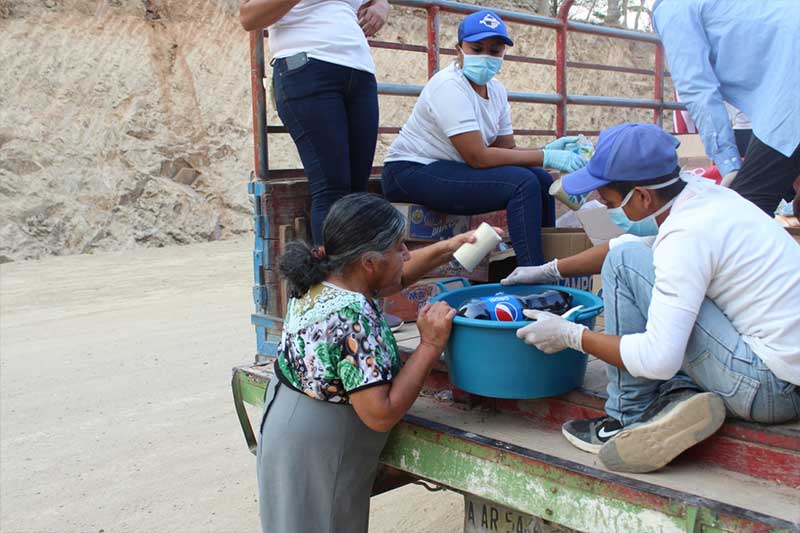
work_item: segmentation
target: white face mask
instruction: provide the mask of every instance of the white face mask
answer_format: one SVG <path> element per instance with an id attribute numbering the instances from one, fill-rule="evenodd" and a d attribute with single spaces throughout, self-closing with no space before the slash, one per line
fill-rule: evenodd
<path id="1" fill-rule="evenodd" d="M 650 236 L 658 234 L 658 225 L 656 221 L 657 217 L 671 207 L 676 198 L 672 199 L 656 211 L 643 219 L 636 221 L 630 220 L 626 214 L 623 208 L 629 202 L 635 190 L 633 188 L 625 197 L 619 207 L 608 209 L 608 213 L 614 223 L 626 233 L 638 236 Z M 656 185 L 641 188 L 653 190 L 658 189 L 665 188 L 680 180 L 680 176 L 666 182 Z"/>

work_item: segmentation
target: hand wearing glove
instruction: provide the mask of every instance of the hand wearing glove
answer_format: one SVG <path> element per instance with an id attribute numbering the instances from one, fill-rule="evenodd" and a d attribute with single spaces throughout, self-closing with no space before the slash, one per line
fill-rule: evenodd
<path id="1" fill-rule="evenodd" d="M 582 333 L 588 328 L 581 324 L 571 322 L 549 312 L 534 310 L 525 310 L 523 315 L 537 321 L 516 331 L 516 336 L 528 344 L 532 344 L 537 348 L 548 354 L 556 353 L 569 348 L 582 352 Z"/>
<path id="2" fill-rule="evenodd" d="M 558 283 L 562 278 L 557 266 L 557 259 L 553 260 L 540 266 L 518 267 L 508 276 L 499 282 L 503 285 L 530 284 L 539 284 Z"/>
<path id="3" fill-rule="evenodd" d="M 545 148 L 543 151 L 544 157 L 543 162 L 543 166 L 555 169 L 567 173 L 573 172 L 583 167 L 587 164 L 587 160 L 581 156 L 570 151 L 550 149 Z"/>
<path id="4" fill-rule="evenodd" d="M 735 179 L 738 173 L 738 171 L 732 171 L 724 176 L 720 184 L 724 187 L 725 187 L 729 188 L 732 183 Z"/>
<path id="5" fill-rule="evenodd" d="M 551 150 L 566 150 L 571 151 L 577 147 L 578 136 L 566 136 L 557 139 L 546 145 L 544 149 Z"/>

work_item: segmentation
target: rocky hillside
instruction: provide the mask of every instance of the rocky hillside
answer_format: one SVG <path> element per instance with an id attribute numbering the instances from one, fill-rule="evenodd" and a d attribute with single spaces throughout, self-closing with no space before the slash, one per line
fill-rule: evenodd
<path id="1" fill-rule="evenodd" d="M 0 71 L 4 77 L 0 97 L 0 262 L 63 254 L 221 239 L 251 231 L 251 208 L 245 185 L 252 165 L 252 148 L 247 37 L 238 24 L 238 0 L 94 0 L 0 0 Z M 570 60 L 648 67 L 652 65 L 652 47 L 581 36 L 570 37 Z M 652 77 L 573 71 L 569 81 L 571 93 L 649 97 L 652 90 Z M 375 55 L 381 81 L 424 83 L 425 56 L 377 50 Z M 507 63 L 501 78 L 511 90 L 554 91 L 553 68 Z M 569 127 L 595 129 L 627 120 L 649 120 L 650 112 L 636 111 L 625 113 L 605 108 L 572 108 Z M 422 44 L 426 36 L 423 14 L 397 8 L 379 38 Z M 511 27 L 517 44 L 514 53 L 553 58 L 554 31 Z M 554 121 L 552 106 L 514 105 L 516 127 L 549 127 Z M 414 99 L 384 96 L 381 100 L 382 124 L 403 125 Z M 270 141 L 271 166 L 298 166 L 297 156 L 287 136 L 273 136 Z M 454 41 L 457 17 L 445 16 L 441 22 L 446 44 Z M 379 157 L 391 141 L 390 135 L 380 139 Z M 271 111 L 270 123 L 278 122 Z"/>

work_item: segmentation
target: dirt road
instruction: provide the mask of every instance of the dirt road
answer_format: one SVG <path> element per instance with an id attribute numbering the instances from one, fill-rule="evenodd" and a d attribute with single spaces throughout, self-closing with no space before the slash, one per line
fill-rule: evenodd
<path id="1" fill-rule="evenodd" d="M 243 240 L 88 256 L 73 256 L 1 265 L 0 277 L 0 532 L 258 532 L 254 458 L 247 452 L 234 415 L 229 390 L 230 368 L 253 359 L 254 335 L 248 319 L 251 311 L 251 240 Z M 406 487 L 373 499 L 371 532 L 459 532 L 462 518 L 460 497 L 452 493 L 431 494 L 418 487 Z"/>

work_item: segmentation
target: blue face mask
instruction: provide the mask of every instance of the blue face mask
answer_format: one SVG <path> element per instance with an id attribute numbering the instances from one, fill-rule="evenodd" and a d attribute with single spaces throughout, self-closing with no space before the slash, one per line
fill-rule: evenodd
<path id="1" fill-rule="evenodd" d="M 623 209 L 633 195 L 634 189 L 629 192 L 625 197 L 619 207 L 608 209 L 608 213 L 612 221 L 625 233 L 643 237 L 656 235 L 659 228 L 655 218 L 671 207 L 675 200 L 674 198 L 665 204 L 655 212 L 641 220 L 637 221 L 630 220 Z M 678 181 L 681 177 L 677 177 L 664 183 L 653 186 L 645 187 L 641 187 L 647 189 L 659 189 L 667 187 Z"/>
<path id="2" fill-rule="evenodd" d="M 463 61 L 462 72 L 471 81 L 479 85 L 485 85 L 500 71 L 503 61 L 502 57 L 497 57 L 485 55 L 471 55 L 463 54 Z"/>

